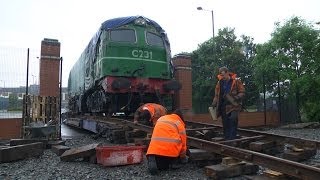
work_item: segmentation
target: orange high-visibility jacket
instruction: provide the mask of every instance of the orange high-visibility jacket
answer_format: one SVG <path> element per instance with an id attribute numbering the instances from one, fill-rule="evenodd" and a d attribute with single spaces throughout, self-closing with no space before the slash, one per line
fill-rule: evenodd
<path id="1" fill-rule="evenodd" d="M 171 157 L 185 157 L 187 148 L 186 145 L 187 136 L 186 135 L 185 125 L 181 118 L 178 115 L 174 114 L 169 114 L 171 115 L 166 115 L 159 118 L 153 130 L 152 137 L 147 151 L 147 155 L 157 155 Z"/>
<path id="2" fill-rule="evenodd" d="M 230 77 L 232 81 L 231 89 L 229 94 L 232 96 L 239 96 L 241 99 L 244 95 L 245 91 L 245 89 L 241 81 L 239 81 L 241 80 L 236 78 L 236 74 L 232 73 L 229 73 Z M 220 75 L 218 75 L 218 78 L 219 80 L 216 85 L 215 90 L 215 95 L 213 101 L 215 101 L 217 102 L 217 106 L 219 106 L 220 92 L 221 87 L 220 86 L 220 81 L 222 80 L 222 76 Z M 231 105 L 227 105 L 226 108 L 226 114 L 230 113 L 232 111 L 240 111 L 242 107 L 240 106 L 242 105 L 237 106 Z M 219 114 L 221 113 L 217 112 L 218 117 L 221 115 Z M 241 102 L 240 103 L 241 105 Z M 218 111 L 218 108 L 217 109 Z"/>
<path id="3" fill-rule="evenodd" d="M 148 110 L 151 115 L 151 119 L 150 120 L 153 124 L 154 125 L 155 125 L 157 120 L 162 116 L 167 114 L 167 109 L 161 105 L 154 103 L 147 103 L 143 105 L 138 108 L 135 114 L 136 116 L 137 114 L 137 113 L 142 111 L 144 110 Z"/>

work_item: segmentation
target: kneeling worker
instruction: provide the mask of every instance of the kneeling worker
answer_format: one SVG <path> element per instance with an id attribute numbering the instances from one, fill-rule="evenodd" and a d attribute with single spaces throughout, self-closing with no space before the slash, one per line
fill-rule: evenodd
<path id="1" fill-rule="evenodd" d="M 187 138 L 186 134 L 185 125 L 183 118 L 182 112 L 180 110 L 176 110 L 173 114 L 167 115 L 160 117 L 156 123 L 155 127 L 154 127 L 150 143 L 147 151 L 148 167 L 151 174 L 153 175 L 158 173 L 158 170 L 162 170 L 167 169 L 175 162 L 179 161 L 179 159 L 181 163 L 187 163 L 188 158 L 186 154 L 187 148 L 186 144 Z"/>
<path id="2" fill-rule="evenodd" d="M 146 125 L 153 126 L 155 125 L 157 120 L 162 116 L 167 114 L 167 109 L 161 105 L 154 103 L 146 103 L 138 108 L 135 113 L 134 116 L 134 123 L 138 123 L 138 122 Z"/>

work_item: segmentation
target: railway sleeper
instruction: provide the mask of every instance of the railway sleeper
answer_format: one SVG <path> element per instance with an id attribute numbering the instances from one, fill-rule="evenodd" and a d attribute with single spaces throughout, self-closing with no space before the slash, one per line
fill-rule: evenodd
<path id="1" fill-rule="evenodd" d="M 317 150 L 314 148 L 305 148 L 301 151 L 298 151 L 298 152 L 291 149 L 286 150 L 283 154 L 283 158 L 286 159 L 293 161 L 299 162 L 310 159 L 312 157 L 316 155 L 317 154 Z"/>
<path id="2" fill-rule="evenodd" d="M 275 171 L 267 169 L 263 171 L 262 170 L 262 174 L 256 175 L 244 175 L 244 179 L 245 178 L 249 180 L 259 180 L 257 179 L 265 180 L 263 179 L 267 180 L 269 179 L 276 180 L 291 180 L 296 178 L 292 177 L 291 177 L 280 172 Z"/>
<path id="3" fill-rule="evenodd" d="M 239 176 L 244 175 L 255 174 L 258 172 L 259 168 L 260 167 L 251 163 L 243 162 L 245 163 L 241 163 L 233 165 L 228 165 L 220 164 L 208 166 L 205 167 L 205 173 L 209 178 L 218 179 L 230 178 Z"/>
<path id="4" fill-rule="evenodd" d="M 272 148 L 276 146 L 276 143 L 273 141 L 254 141 L 256 142 L 251 142 L 249 145 L 249 149 L 257 152 L 263 152 L 264 150 Z"/>
<path id="5" fill-rule="evenodd" d="M 205 129 L 200 126 L 196 128 L 202 128 L 193 131 L 188 129 L 188 144 L 194 147 L 206 149 L 210 151 L 253 162 L 269 168 L 275 168 L 274 162 L 278 162 L 283 165 L 278 170 L 296 177 L 304 177 L 306 174 L 314 179 L 317 177 L 317 171 L 312 169 L 311 170 L 305 167 L 300 167 L 296 164 L 288 164 L 288 169 L 292 167 L 297 168 L 294 173 L 292 173 L 286 169 L 285 163 L 275 158 L 284 158 L 286 152 L 287 156 L 291 156 L 297 159 L 288 159 L 294 161 L 301 161 L 310 158 L 317 153 L 315 147 L 318 147 L 317 142 L 302 140 L 304 139 L 295 139 L 293 140 L 289 137 L 283 137 L 277 138 L 277 136 L 273 136 L 263 133 L 260 134 L 256 132 L 251 135 L 247 133 L 245 137 L 241 137 L 231 142 L 224 141 L 221 136 L 216 136 L 208 138 L 212 141 L 215 139 L 215 143 L 208 141 L 202 139 L 198 140 L 191 136 L 191 138 L 189 132 L 194 132 L 199 131 L 198 136 L 204 137 L 206 133 L 210 134 L 210 129 Z M 119 120 L 110 118 L 110 119 L 103 118 L 102 120 L 97 120 L 97 121 L 115 125 L 122 126 L 121 128 L 115 127 L 116 128 L 111 127 L 106 134 L 111 142 L 121 144 L 128 142 L 129 137 L 135 134 L 133 129 L 128 129 L 124 130 L 123 126 L 131 126 L 129 127 L 140 129 L 149 133 L 152 132 L 151 128 L 147 128 L 141 125 L 135 125 L 131 122 L 123 120 Z M 241 175 L 255 173 L 256 171 L 248 172 L 247 169 L 259 169 L 257 165 L 246 162 L 230 166 L 222 164 L 215 165 L 211 168 L 207 168 L 206 171 L 209 177 L 219 177 L 219 179 L 237 176 L 237 174 Z M 145 138 L 132 138 L 129 142 L 133 141 L 136 145 L 140 142 L 142 144 L 148 145 L 150 141 L 150 138 L 143 137 Z M 256 143 L 256 150 L 262 150 L 262 153 L 249 152 L 250 143 Z M 296 151 L 292 149 L 286 149 L 286 145 L 292 142 L 293 145 L 299 144 L 308 146 L 297 146 Z M 276 157 L 272 158 L 263 155 L 260 153 L 273 154 L 277 154 Z M 240 146 L 243 150 L 232 147 L 234 142 L 236 142 L 236 147 Z M 271 162 L 266 164 L 262 163 L 270 159 Z M 278 154 L 277 155 L 279 148 L 283 154 Z M 220 135 L 221 131 L 214 131 L 219 135 Z M 220 149 L 219 151 L 212 149 Z M 227 174 L 224 178 L 223 174 Z"/>

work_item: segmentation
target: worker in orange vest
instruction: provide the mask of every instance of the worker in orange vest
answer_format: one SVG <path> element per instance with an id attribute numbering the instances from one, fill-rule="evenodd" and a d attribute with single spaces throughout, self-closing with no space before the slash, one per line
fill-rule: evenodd
<path id="1" fill-rule="evenodd" d="M 147 152 L 148 166 L 149 172 L 153 175 L 157 174 L 158 170 L 162 170 L 170 168 L 175 162 L 179 162 L 183 164 L 187 163 L 188 157 L 186 153 L 187 149 L 186 143 L 187 139 L 184 120 L 183 121 L 183 116 L 181 110 L 176 110 L 175 112 L 169 115 L 165 115 L 159 118 L 154 127 L 150 143 Z"/>
<path id="2" fill-rule="evenodd" d="M 139 123 L 137 122 L 151 126 L 153 126 L 155 125 L 157 120 L 162 116 L 167 114 L 167 109 L 161 105 L 154 103 L 148 103 L 144 104 L 137 109 L 134 115 L 134 123 Z"/>
<path id="3" fill-rule="evenodd" d="M 238 121 L 239 112 L 243 109 L 242 100 L 245 94 L 245 90 L 244 86 L 240 80 L 240 79 L 236 78 L 236 74 L 230 72 L 227 67 L 221 67 L 219 70 L 218 81 L 215 88 L 215 95 L 213 99 L 212 106 L 217 108 L 216 112 L 218 117 L 222 116 L 223 132 L 225 140 L 231 140 L 236 139 L 237 135 Z"/>

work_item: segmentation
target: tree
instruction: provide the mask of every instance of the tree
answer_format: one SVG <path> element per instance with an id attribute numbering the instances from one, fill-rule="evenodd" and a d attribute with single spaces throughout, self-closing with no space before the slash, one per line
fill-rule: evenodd
<path id="1" fill-rule="evenodd" d="M 237 73 L 238 73 L 241 78 L 242 76 L 242 81 L 245 83 L 246 93 L 244 104 L 245 105 L 256 105 L 259 98 L 259 90 L 254 80 L 253 72 L 254 70 L 253 61 L 256 55 L 256 44 L 252 42 L 254 39 L 248 36 L 242 35 L 240 40 L 242 44 L 243 52 L 245 56 L 243 60 L 242 66 Z"/>
<path id="2" fill-rule="evenodd" d="M 318 87 L 314 87 L 319 83 L 319 69 L 320 71 L 319 56 L 320 47 L 319 38 L 319 31 L 315 30 L 311 24 L 309 24 L 304 20 L 298 17 L 293 17 L 283 24 L 279 23 L 276 23 L 274 32 L 272 33 L 272 37 L 270 41 L 257 47 L 257 55 L 253 62 L 255 69 L 255 77 L 258 78 L 265 76 L 266 80 L 267 89 L 277 95 L 276 85 L 277 86 L 278 78 L 284 98 L 290 99 L 295 99 L 298 112 L 298 119 L 300 122 L 301 118 L 300 111 L 303 110 L 307 113 L 309 117 L 314 117 L 314 109 L 320 109 L 320 107 L 315 107 L 315 99 L 318 99 L 314 91 Z M 258 87 L 262 88 L 262 84 L 257 81 Z M 309 92 L 314 92 L 313 94 Z"/>
<path id="3" fill-rule="evenodd" d="M 218 72 L 219 67 L 224 66 L 228 67 L 232 71 L 236 72 L 241 79 L 245 83 L 247 92 L 254 92 L 257 88 L 254 87 L 254 81 L 250 79 L 252 79 L 252 61 L 255 55 L 255 45 L 252 38 L 243 35 L 240 40 L 238 40 L 233 28 L 225 28 L 219 31 L 218 36 L 203 43 L 199 45 L 198 49 L 194 51 L 191 55 L 192 59 L 192 67 L 193 71 L 192 73 L 193 101 L 196 106 L 203 105 L 205 109 L 211 103 L 213 98 L 215 85 L 217 82 L 216 76 Z M 255 95 L 254 98 L 246 98 L 247 104 L 255 102 L 255 100 L 259 95 Z M 259 93 L 252 93 L 257 94 Z"/>

